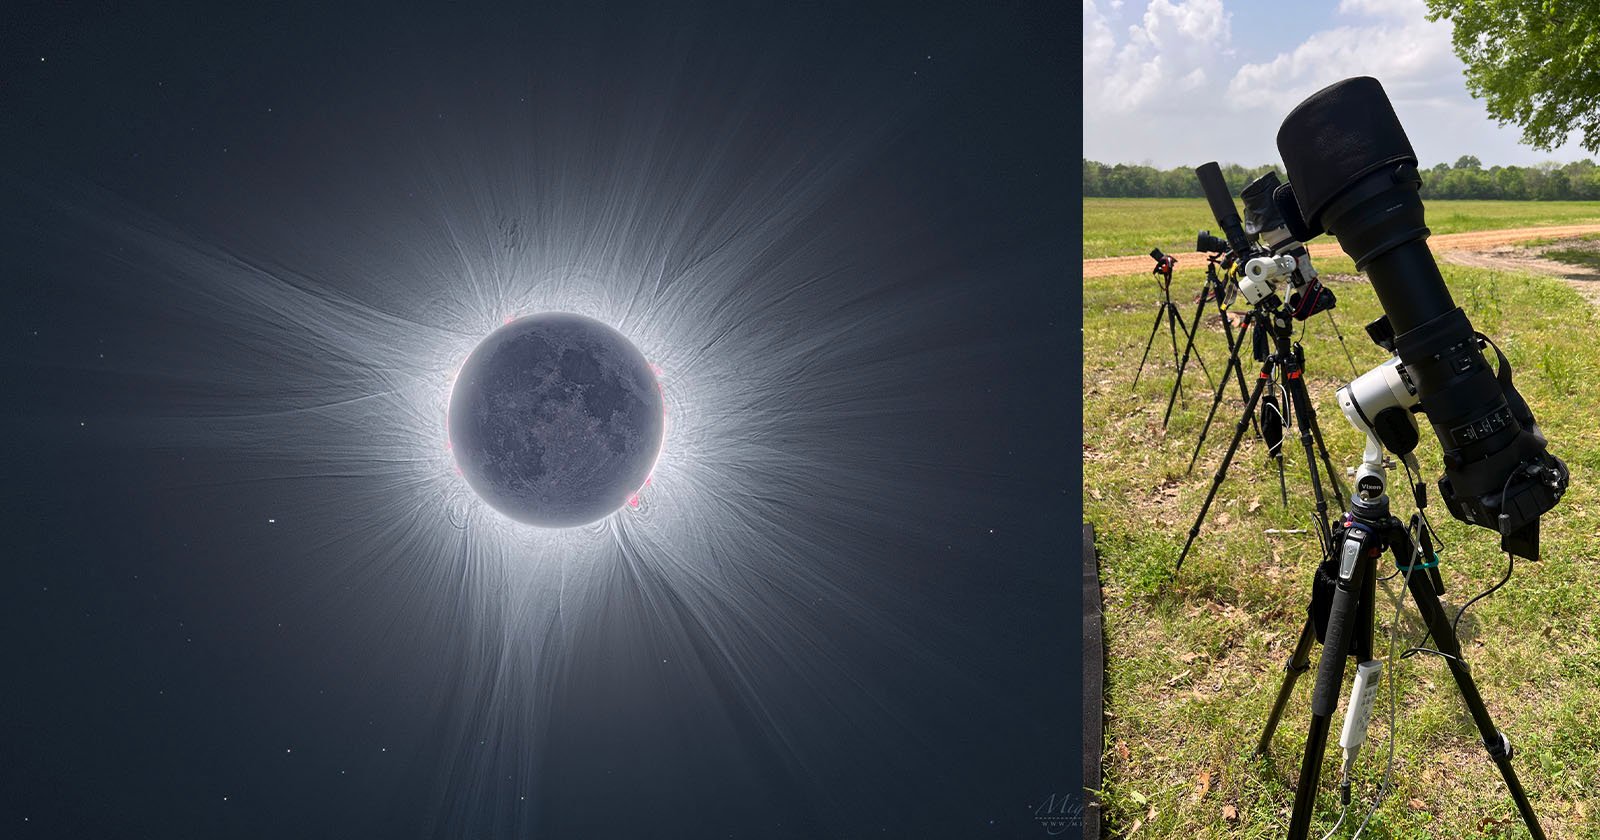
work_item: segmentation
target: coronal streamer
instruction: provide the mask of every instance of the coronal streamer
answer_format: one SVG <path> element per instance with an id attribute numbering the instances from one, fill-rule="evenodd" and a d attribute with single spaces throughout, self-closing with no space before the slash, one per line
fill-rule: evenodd
<path id="1" fill-rule="evenodd" d="M 282 489 L 278 520 L 302 530 L 305 550 L 327 561 L 315 588 L 393 610 L 366 628 L 377 650 L 388 626 L 436 653 L 433 700 L 446 755 L 436 774 L 440 823 L 515 829 L 535 824 L 541 744 L 557 694 L 592 667 L 573 652 L 601 645 L 622 669 L 669 661 L 683 666 L 703 705 L 718 708 L 762 772 L 805 776 L 810 741 L 845 738 L 835 719 L 798 708 L 844 702 L 861 737 L 896 741 L 908 761 L 932 749 L 867 688 L 869 660 L 836 653 L 830 638 L 864 639 L 956 684 L 973 680 L 935 655 L 927 637 L 895 617 L 912 573 L 882 568 L 881 555 L 941 551 L 931 535 L 950 527 L 949 453 L 959 444 L 936 430 L 967 427 L 981 407 L 951 396 L 944 383 L 988 364 L 1003 348 L 973 343 L 964 282 L 926 240 L 914 201 L 872 177 L 896 122 L 889 114 L 824 131 L 730 102 L 723 117 L 679 120 L 705 105 L 686 95 L 648 97 L 603 119 L 551 102 L 492 120 L 462 120 L 494 131 L 419 130 L 291 204 L 264 234 L 255 217 L 217 223 L 217 233 L 194 233 L 87 191 L 65 201 L 64 225 L 93 235 L 130 278 L 119 297 L 191 337 L 144 346 L 118 363 L 124 372 L 162 384 L 163 416 L 119 420 L 115 433 L 179 451 L 205 449 L 242 465 L 241 479 Z M 636 503 L 592 525 L 558 530 L 524 527 L 497 513 L 471 493 L 448 453 L 445 421 L 453 379 L 475 345 L 510 318 L 545 311 L 577 312 L 620 330 L 656 366 L 665 402 L 666 434 L 652 479 Z M 862 230 L 903 230 L 897 241 L 872 240 Z"/>

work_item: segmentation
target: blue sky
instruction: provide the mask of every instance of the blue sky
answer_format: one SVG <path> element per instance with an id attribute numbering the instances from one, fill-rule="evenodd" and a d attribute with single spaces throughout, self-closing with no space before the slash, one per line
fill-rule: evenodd
<path id="1" fill-rule="evenodd" d="M 1274 140 L 1281 120 L 1299 101 L 1327 84 L 1355 75 L 1373 75 L 1384 84 L 1424 166 L 1472 154 L 1488 165 L 1599 158 L 1573 143 L 1549 153 L 1520 144 L 1520 128 L 1497 125 L 1481 102 L 1468 95 L 1461 63 L 1450 47 L 1450 23 L 1427 21 L 1423 0 L 1344 0 L 1327 3 L 1285 3 L 1268 0 L 1084 0 L 1084 157 L 1104 162 L 1148 163 L 1167 168 L 1216 160 L 1250 165 L 1280 160 Z"/>

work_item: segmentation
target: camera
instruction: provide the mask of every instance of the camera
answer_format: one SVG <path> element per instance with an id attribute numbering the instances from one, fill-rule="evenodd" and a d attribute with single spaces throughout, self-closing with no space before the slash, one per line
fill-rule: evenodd
<path id="1" fill-rule="evenodd" d="M 1281 262 L 1287 257 L 1293 260 L 1292 267 L 1284 272 L 1292 291 L 1288 303 L 1293 318 L 1302 321 L 1336 306 L 1336 298 L 1331 290 L 1322 285 L 1312 264 L 1308 250 L 1291 230 L 1275 200 L 1275 194 L 1282 185 L 1276 174 L 1269 171 L 1246 186 L 1239 194 L 1245 205 L 1244 229 L 1248 235 L 1256 235 Z"/>
<path id="2" fill-rule="evenodd" d="M 1176 258 L 1165 254 L 1158 248 L 1153 248 L 1149 255 L 1156 261 L 1156 266 L 1152 269 L 1152 273 L 1163 277 L 1166 282 L 1170 283 L 1176 263 Z"/>
<path id="3" fill-rule="evenodd" d="M 1540 517 L 1558 503 L 1568 485 L 1567 465 L 1546 450 L 1546 441 L 1527 404 L 1513 384 L 1512 370 L 1504 354 L 1495 349 L 1498 365 L 1491 369 L 1484 352 L 1488 342 L 1454 303 L 1428 245 L 1417 158 L 1385 92 L 1375 78 L 1359 77 L 1341 81 L 1312 95 L 1293 110 L 1281 125 L 1276 141 L 1291 183 L 1273 188 L 1274 203 L 1289 226 L 1311 236 L 1330 231 L 1371 282 L 1386 316 L 1385 341 L 1391 341 L 1443 450 L 1444 474 L 1437 485 L 1449 511 L 1459 520 L 1498 531 L 1503 551 L 1536 560 Z"/>
<path id="4" fill-rule="evenodd" d="M 1274 202 L 1273 191 L 1278 185 L 1277 175 L 1270 172 L 1253 182 L 1241 194 L 1246 206 L 1246 217 L 1242 224 L 1218 164 L 1210 162 L 1197 168 L 1196 173 L 1219 225 L 1227 235 L 1226 247 L 1244 265 L 1237 283 L 1241 293 L 1251 305 L 1276 309 L 1283 307 L 1286 314 L 1301 322 L 1336 305 L 1335 295 L 1318 281 L 1307 250 L 1291 234 Z M 1202 232 L 1197 244 L 1200 250 L 1223 244 L 1207 232 Z M 1287 287 L 1287 306 L 1280 294 L 1280 285 Z M 1269 245 L 1265 250 L 1259 246 L 1263 240 Z"/>
<path id="5" fill-rule="evenodd" d="M 1202 230 L 1198 233 L 1195 250 L 1202 253 L 1221 254 L 1230 250 L 1229 244 L 1223 239 L 1214 235 L 1209 230 Z"/>

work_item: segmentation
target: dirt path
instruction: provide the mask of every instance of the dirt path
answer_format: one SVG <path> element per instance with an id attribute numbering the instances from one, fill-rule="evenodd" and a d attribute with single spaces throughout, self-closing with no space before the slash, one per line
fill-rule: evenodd
<path id="1" fill-rule="evenodd" d="M 1501 246 L 1537 239 L 1550 239 L 1600 233 L 1600 224 L 1586 224 L 1508 229 L 1429 236 L 1428 243 L 1441 259 L 1466 265 L 1480 264 L 1458 260 L 1454 252 L 1483 252 Z M 1083 260 L 1083 276 L 1087 278 L 1148 272 L 1155 264 L 1148 255 Z M 1343 256 L 1337 241 L 1313 242 L 1309 248 L 1314 259 Z M 1205 254 L 1196 253 L 1174 254 L 1180 266 L 1204 266 Z M 1561 268 L 1558 272 L 1529 267 L 1524 270 L 1566 275 L 1578 269 L 1551 261 L 1543 260 Z M 1507 268 L 1506 263 L 1497 260 L 1491 267 Z"/>
<path id="2" fill-rule="evenodd" d="M 1440 253 L 1440 259 L 1446 262 L 1471 267 L 1504 271 L 1522 271 L 1561 278 L 1596 307 L 1600 307 L 1600 271 L 1547 258 L 1543 254 L 1552 247 L 1561 246 L 1594 251 L 1598 243 L 1569 241 L 1530 247 L 1505 244 L 1480 250 L 1453 250 Z"/>

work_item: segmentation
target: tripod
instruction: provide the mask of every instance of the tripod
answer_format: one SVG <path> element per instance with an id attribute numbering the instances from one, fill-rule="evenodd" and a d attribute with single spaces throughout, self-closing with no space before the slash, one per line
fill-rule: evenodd
<path id="1" fill-rule="evenodd" d="M 1255 354 L 1262 365 L 1255 387 L 1250 394 L 1222 463 L 1214 475 L 1210 488 L 1178 559 L 1174 572 L 1178 572 L 1189 552 L 1265 390 L 1270 383 L 1278 384 L 1289 397 L 1280 404 L 1285 413 L 1285 424 L 1293 422 L 1298 428 L 1314 495 L 1319 536 L 1326 546 L 1328 539 L 1328 508 L 1317 465 L 1319 454 L 1339 506 L 1344 507 L 1344 496 L 1323 440 L 1303 378 L 1304 349 L 1292 340 L 1293 327 L 1287 310 L 1276 311 L 1260 305 L 1250 315 L 1255 328 Z M 1263 430 L 1271 453 L 1278 462 L 1281 494 L 1288 504 L 1281 449 L 1281 436 L 1275 441 L 1269 430 Z M 1226 385 L 1227 377 L 1225 372 L 1191 463 L 1192 469 Z M 1268 353 L 1265 344 L 1269 337 L 1273 344 L 1272 352 Z M 1229 365 L 1242 365 L 1236 353 Z"/>
<path id="2" fill-rule="evenodd" d="M 1151 274 L 1157 275 L 1163 301 L 1156 314 L 1153 326 L 1133 384 L 1135 391 L 1157 334 L 1164 320 L 1168 328 L 1175 368 L 1179 371 L 1180 379 L 1182 369 L 1179 358 L 1177 335 L 1180 330 L 1185 334 L 1187 342 L 1192 346 L 1193 336 L 1170 296 L 1170 286 L 1177 259 L 1162 253 L 1159 248 L 1152 250 L 1151 255 L 1157 262 Z"/>
<path id="3" fill-rule="evenodd" d="M 1422 618 L 1448 667 L 1493 763 L 1498 767 L 1525 825 L 1535 840 L 1546 838 L 1511 763 L 1513 751 L 1508 738 L 1495 727 L 1461 653 L 1459 638 L 1438 597 L 1445 591 L 1424 527 L 1420 529 L 1421 554 L 1401 521 L 1390 515 L 1387 495 L 1375 499 L 1355 498 L 1340 523 L 1324 566 L 1333 566 L 1337 578 L 1322 635 L 1324 641 L 1312 698 L 1312 716 L 1294 802 L 1289 833 L 1290 840 L 1308 838 L 1331 718 L 1338 704 L 1347 656 L 1354 656 L 1360 663 L 1371 659 L 1376 593 L 1376 561 L 1386 548 L 1391 552 Z M 1317 598 L 1286 667 L 1284 679 L 1254 755 L 1265 755 L 1298 676 L 1310 668 L 1309 649 L 1317 631 Z M 1414 562 L 1418 556 L 1427 558 L 1423 564 Z M 1416 569 L 1425 569 L 1425 575 L 1412 574 Z"/>
<path id="4" fill-rule="evenodd" d="M 1206 277 L 1197 297 L 1197 303 L 1193 321 L 1194 327 L 1190 334 L 1182 358 L 1177 367 L 1177 374 L 1162 423 L 1164 429 L 1167 425 L 1181 389 L 1181 384 L 1187 361 L 1194 346 L 1194 339 L 1199 330 L 1205 305 L 1208 300 L 1215 300 L 1222 319 L 1230 352 L 1236 352 L 1232 326 L 1226 311 L 1226 295 L 1227 287 L 1218 270 L 1218 255 L 1208 253 Z M 1241 371 L 1234 367 L 1239 379 L 1240 390 L 1242 399 L 1247 392 Z M 1205 367 L 1203 359 L 1196 351 L 1195 356 L 1210 383 L 1209 371 Z"/>

